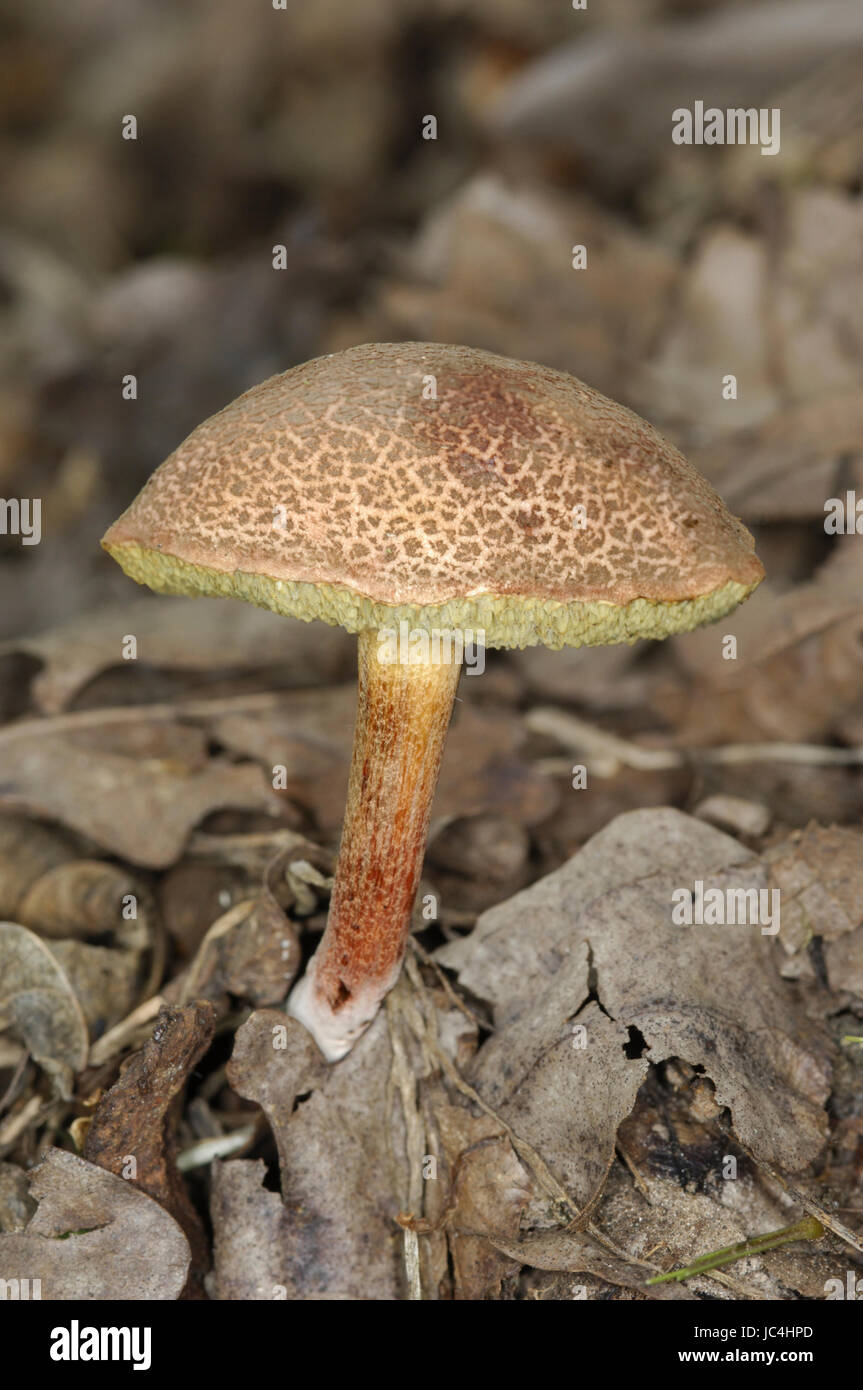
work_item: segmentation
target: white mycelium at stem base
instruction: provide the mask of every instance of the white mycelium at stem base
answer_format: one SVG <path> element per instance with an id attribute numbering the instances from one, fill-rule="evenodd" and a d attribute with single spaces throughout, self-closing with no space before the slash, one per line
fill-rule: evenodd
<path id="1" fill-rule="evenodd" d="M 359 697 L 347 805 L 327 929 L 303 978 L 291 994 L 287 1010 L 307 1027 L 329 1061 L 344 1056 L 373 1019 L 381 1002 L 398 978 L 406 946 L 414 900 L 422 866 L 431 808 L 460 671 L 457 660 L 436 664 L 414 651 L 412 660 L 384 661 L 377 631 L 365 631 L 359 636 Z"/>

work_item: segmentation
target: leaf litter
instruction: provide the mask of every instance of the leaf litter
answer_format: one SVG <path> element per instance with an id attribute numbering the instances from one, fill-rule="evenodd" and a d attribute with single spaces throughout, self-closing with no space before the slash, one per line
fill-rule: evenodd
<path id="1" fill-rule="evenodd" d="M 179 16 L 171 64 L 152 21 L 139 15 L 141 74 L 150 95 L 149 145 L 174 196 L 162 199 L 118 163 L 117 142 L 94 135 L 116 108 L 116 36 L 90 15 L 106 60 L 94 69 L 74 10 L 45 28 L 23 5 L 9 40 L 21 72 L 0 122 L 15 227 L 0 247 L 4 389 L 0 394 L 0 474 L 5 495 L 44 497 L 44 544 L 0 550 L 0 967 L 0 1224 L 58 1297 L 149 1296 L 148 1275 L 120 1268 L 130 1244 L 166 1273 L 156 1296 L 520 1299 L 823 1298 L 826 1280 L 859 1263 L 863 1138 L 862 683 L 860 535 L 827 532 L 824 507 L 860 491 L 860 14 L 851 0 L 783 8 L 709 5 L 695 18 L 663 0 L 638 22 L 587 10 L 577 44 L 565 7 L 471 0 L 469 49 L 450 50 L 451 5 L 433 3 L 426 17 L 443 62 L 394 85 L 392 58 L 416 52 L 413 18 L 381 2 L 361 21 L 340 2 L 296 19 L 281 48 L 261 15 L 232 45 L 230 0 Z M 357 342 L 405 338 L 457 340 L 572 371 L 644 413 L 688 453 L 756 534 L 770 579 L 732 623 L 653 647 L 489 655 L 483 680 L 463 682 L 438 796 L 420 900 L 436 899 L 437 920 L 415 914 L 414 953 L 384 1015 L 350 1060 L 328 1070 L 279 1004 L 323 927 L 343 807 L 354 712 L 352 638 L 229 603 L 135 597 L 99 557 L 98 536 L 156 465 L 199 420 L 275 370 Z M 728 105 L 782 106 L 782 158 L 762 161 L 751 149 L 671 149 L 667 110 L 694 95 Z M 670 893 L 709 887 L 781 893 L 781 930 L 673 924 Z M 678 1285 L 646 1283 L 703 1251 L 790 1224 L 808 1211 L 829 1233 Z M 442 113 L 437 162 L 392 140 L 393 116 L 413 121 L 414 103 Z M 78 1155 L 94 1143 L 109 1164 L 132 1145 L 150 1195 Z M 254 247 L 287 243 L 289 314 Z M 118 362 L 141 383 L 138 408 L 117 392 Z M 573 242 L 585 242 L 590 271 L 575 273 Z M 720 381 L 736 371 L 740 397 L 723 400 Z M 231 351 L 212 352 L 230 322 Z"/>

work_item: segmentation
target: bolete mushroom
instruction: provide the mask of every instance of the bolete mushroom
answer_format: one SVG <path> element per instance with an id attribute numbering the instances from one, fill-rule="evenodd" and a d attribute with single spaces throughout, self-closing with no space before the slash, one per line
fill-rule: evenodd
<path id="1" fill-rule="evenodd" d="M 199 426 L 155 473 L 101 543 L 133 579 L 163 593 L 235 596 L 286 615 L 338 624 L 359 635 L 359 702 L 346 813 L 327 929 L 288 1005 L 331 1061 L 344 1055 L 369 1024 L 400 972 L 426 840 L 431 806 L 460 669 L 463 640 L 476 634 L 487 648 L 603 644 L 665 637 L 717 619 L 739 604 L 764 577 L 750 534 L 679 452 L 638 416 L 561 371 L 456 345 L 369 344 L 307 362 L 258 385 Z"/>

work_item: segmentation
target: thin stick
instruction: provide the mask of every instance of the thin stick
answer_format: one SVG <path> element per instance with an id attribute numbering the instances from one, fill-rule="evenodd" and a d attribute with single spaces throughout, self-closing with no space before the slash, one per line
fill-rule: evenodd
<path id="1" fill-rule="evenodd" d="M 236 696 L 168 703 L 164 702 L 118 707 L 105 707 L 74 712 L 55 716 L 29 717 L 7 725 L 0 730 L 0 743 L 31 736 L 37 737 L 107 724 L 135 723 L 143 719 L 158 721 L 205 718 L 244 709 L 262 710 L 276 707 L 281 700 L 294 692 L 286 690 L 282 692 L 259 692 Z"/>
<path id="2" fill-rule="evenodd" d="M 594 760 L 594 773 L 599 776 L 611 776 L 622 766 L 643 771 L 674 769 L 697 763 L 726 765 L 776 761 L 807 765 L 828 765 L 851 766 L 863 764 L 863 746 L 844 749 L 814 744 L 783 742 L 759 742 L 732 744 L 711 748 L 651 748 L 631 742 L 555 707 L 537 707 L 526 714 L 525 723 L 532 731 L 546 735 Z M 540 759 L 546 771 L 569 771 L 563 759 Z"/>
<path id="3" fill-rule="evenodd" d="M 680 1282 L 751 1256 L 756 1256 L 796 1241 L 818 1239 L 825 1234 L 824 1226 L 814 1217 L 806 1216 L 796 1223 L 763 1235 L 739 1242 L 699 1257 L 686 1267 L 650 1278 L 645 1282 L 650 1285 L 673 1281 Z"/>

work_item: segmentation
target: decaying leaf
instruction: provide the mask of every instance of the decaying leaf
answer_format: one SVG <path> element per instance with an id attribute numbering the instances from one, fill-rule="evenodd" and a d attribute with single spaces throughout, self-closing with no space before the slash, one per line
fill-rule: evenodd
<path id="1" fill-rule="evenodd" d="M 795 519 L 824 519 L 826 499 L 844 496 L 845 492 L 863 487 L 863 472 L 859 461 L 849 470 L 850 461 L 860 455 L 863 436 L 863 391 L 858 388 L 836 394 L 829 394 L 779 412 L 757 426 L 724 435 L 710 446 L 692 453 L 693 463 L 712 483 L 729 507 L 748 521 Z"/>
<path id="2" fill-rule="evenodd" d="M 643 1287 L 652 1272 L 662 1272 L 682 1266 L 702 1254 L 787 1225 L 796 1218 L 796 1209 L 743 1172 L 725 1182 L 717 1172 L 708 1190 L 700 1190 L 695 1183 L 683 1184 L 676 1176 L 639 1171 L 639 1187 L 619 1164 L 610 1177 L 603 1204 L 601 1226 L 612 1242 L 628 1251 L 634 1263 L 641 1260 L 642 1291 L 648 1296 L 669 1285 Z M 824 1280 L 842 1267 L 843 1255 L 821 1242 L 805 1242 L 730 1265 L 717 1280 L 705 1275 L 686 1281 L 688 1292 L 712 1299 L 788 1299 L 796 1290 L 806 1297 L 824 1297 Z M 600 1274 L 601 1263 L 594 1264 L 588 1248 L 577 1263 Z M 613 1265 L 607 1274 L 617 1283 Z M 553 1244 L 556 1234 L 544 1237 Z M 818 1293 L 811 1291 L 817 1280 Z"/>
<path id="3" fill-rule="evenodd" d="M 298 969 L 301 953 L 296 928 L 285 909 L 294 900 L 284 873 L 299 857 L 299 849 L 292 845 L 276 853 L 264 870 L 263 880 L 256 896 L 236 904 L 214 922 L 204 938 L 183 987 L 183 998 L 213 996 L 226 991 L 261 1007 L 277 1004 L 285 997 Z"/>
<path id="4" fill-rule="evenodd" d="M 142 758 L 100 749 L 98 732 L 43 732 L 35 721 L 3 732 L 0 804 L 59 822 L 93 839 L 99 846 L 137 865 L 152 868 L 166 867 L 176 861 L 192 828 L 214 809 L 228 806 L 274 814 L 278 806 L 258 767 L 212 760 L 201 768 L 184 766 L 183 762 Z"/>
<path id="5" fill-rule="evenodd" d="M 453 1293 L 456 1299 L 472 1300 L 493 1297 L 500 1292 L 501 1280 L 516 1269 L 511 1257 L 503 1253 L 488 1237 L 517 1240 L 523 1213 L 533 1192 L 533 1184 L 499 1122 L 487 1115 L 476 1116 L 463 1106 L 451 1105 L 439 1098 L 433 1109 L 436 1130 L 439 1135 L 444 1164 L 434 1183 L 428 1185 L 431 1212 L 440 1204 L 438 1220 L 445 1225 L 452 1264 Z"/>
<path id="6" fill-rule="evenodd" d="M 173 1107 L 194 1068 L 211 1043 L 215 1024 L 215 1009 L 204 1001 L 178 1009 L 163 1007 L 151 1040 L 128 1061 L 117 1083 L 100 1099 L 87 1132 L 83 1155 L 89 1162 L 116 1174 L 159 1202 L 185 1232 L 192 1255 L 193 1271 L 201 1273 L 208 1263 L 207 1244 L 204 1230 L 175 1165 L 175 1141 L 173 1131 Z"/>
<path id="7" fill-rule="evenodd" d="M 541 998 L 541 1009 L 528 1009 L 494 1034 L 480 1050 L 469 1077 L 482 1096 L 521 1136 L 537 1150 L 581 1209 L 590 1207 L 599 1195 L 613 1157 L 617 1127 L 629 1113 L 648 1068 L 645 1059 L 627 1059 L 628 1030 L 609 1019 L 595 1003 L 589 1003 L 587 943 L 579 942 Z M 549 1211 L 548 1198 L 533 1204 L 530 1225 L 558 1224 L 559 1214 Z"/>
<path id="8" fill-rule="evenodd" d="M 731 1106 L 734 1127 L 747 1144 L 769 1161 L 791 1170 L 807 1165 L 821 1150 L 828 1130 L 824 1104 L 829 1093 L 828 1047 L 800 1015 L 772 960 L 770 940 L 757 925 L 674 925 L 674 893 L 691 892 L 696 881 L 724 892 L 766 890 L 767 879 L 757 859 L 734 840 L 674 810 L 633 812 L 617 818 L 559 871 L 481 917 L 471 938 L 442 947 L 437 958 L 458 972 L 461 984 L 493 1004 L 498 1031 L 479 1052 L 474 1068 L 480 1087 L 502 1098 L 517 1088 L 508 1042 L 531 1046 L 538 1061 L 543 1055 L 541 1040 L 545 1020 L 573 1018 L 588 996 L 588 949 L 598 1000 L 610 1019 L 645 1040 L 649 1061 L 676 1055 L 704 1067 L 716 1087 L 718 1104 Z M 590 1038 L 585 1045 L 599 1051 L 611 1077 L 622 1047 L 619 1036 Z M 597 1157 L 585 1134 L 567 1158 L 570 1174 L 585 1173 Z M 606 1102 L 623 1106 L 628 1077 L 622 1068 Z M 544 1141 L 560 1139 L 560 1125 L 568 1122 L 566 1110 Z M 579 1068 L 579 1052 L 571 1049 L 571 1066 Z"/>
<path id="9" fill-rule="evenodd" d="M 289 1299 L 310 1298 L 392 1299 L 402 1294 L 398 1271 L 401 1237 L 395 1220 L 397 1209 L 390 1148 L 392 1127 L 398 1132 L 398 1119 L 388 1098 L 389 1042 L 386 1015 L 382 1014 L 340 1066 L 327 1068 L 310 1037 L 298 1022 L 274 1011 L 259 1011 L 239 1030 L 229 1071 L 230 1082 L 240 1094 L 262 1105 L 273 1128 L 279 1150 L 284 1205 L 292 1218 L 281 1226 L 280 1279 Z M 217 1236 L 216 1287 L 242 1277 L 236 1268 L 219 1262 L 219 1251 L 232 1248 L 228 1230 L 221 1245 Z M 255 1207 L 271 1214 L 273 1203 L 258 1196 Z M 250 1287 L 257 1287 L 263 1275 L 253 1268 Z M 310 1092 L 299 1104 L 296 1098 Z"/>
<path id="10" fill-rule="evenodd" d="M 495 128 L 509 140 L 519 138 L 545 149 L 567 150 L 587 164 L 592 180 L 620 191 L 678 149 L 671 144 L 670 112 L 702 99 L 706 107 L 757 107 L 772 93 L 803 76 L 845 49 L 856 51 L 863 43 L 863 23 L 854 0 L 824 0 L 817 13 L 803 0 L 783 4 L 781 22 L 772 21 L 769 4 L 713 9 L 700 17 L 659 25 L 580 36 L 542 56 L 518 73 L 502 93 L 494 117 Z M 628 93 L 628 102 L 621 104 L 620 92 Z"/>
<path id="11" fill-rule="evenodd" d="M 0 1232 L 13 1232 L 23 1230 L 36 1210 L 36 1204 L 31 1196 L 26 1172 L 12 1163 L 0 1163 Z"/>
<path id="12" fill-rule="evenodd" d="M 847 990 L 863 1001 L 863 927 L 835 941 L 829 942 L 825 948 L 825 963 L 829 985 L 837 994 Z"/>
<path id="13" fill-rule="evenodd" d="M 294 1212 L 285 1205 L 280 1194 L 264 1189 L 265 1167 L 262 1161 L 234 1160 L 214 1165 L 210 1208 L 214 1234 L 214 1274 L 210 1282 L 213 1296 L 220 1300 L 265 1301 L 298 1296 L 286 1284 L 286 1268 L 290 1268 L 291 1253 L 296 1244 L 296 1220 Z M 303 1298 L 314 1297 L 309 1292 Z"/>
<path id="14" fill-rule="evenodd" d="M 67 974 L 92 1034 L 99 1034 L 133 1009 L 154 968 L 161 968 L 154 956 L 160 937 L 150 892 L 138 878 L 117 866 L 96 860 L 78 859 L 51 868 L 28 887 L 18 906 L 17 919 L 48 941 L 50 950 Z"/>
<path id="15" fill-rule="evenodd" d="M 686 642 L 671 638 L 673 655 L 684 673 L 684 680 L 665 707 L 674 710 L 685 742 L 699 744 L 766 738 L 781 741 L 817 741 L 833 731 L 844 717 L 858 707 L 863 693 L 863 551 L 850 536 L 847 544 L 839 544 L 811 581 L 784 592 L 767 583 L 736 613 L 729 629 L 737 639 L 737 660 L 725 661 L 715 631 L 706 628 L 688 635 Z"/>
<path id="16" fill-rule="evenodd" d="M 60 865 L 74 860 L 75 854 L 68 836 L 57 828 L 45 826 L 34 820 L 7 812 L 0 812 L 0 917 L 17 920 L 19 915 L 18 909 L 29 889 L 48 871 Z"/>
<path id="17" fill-rule="evenodd" d="M 71 1153 L 50 1148 L 31 1179 L 31 1194 L 40 1204 L 24 1232 L 0 1235 L 0 1264 L 9 1277 L 40 1281 L 42 1300 L 127 1300 L 160 1301 L 177 1299 L 185 1283 L 190 1258 L 188 1244 L 180 1227 L 162 1206 L 127 1182 Z"/>
<path id="18" fill-rule="evenodd" d="M 812 823 L 805 831 L 796 833 L 785 843 L 768 849 L 764 855 L 771 883 L 782 893 L 783 930 L 780 938 L 787 950 L 797 950 L 816 935 L 832 943 L 863 925 L 863 835 L 845 826 L 822 827 Z"/>
<path id="19" fill-rule="evenodd" d="M 17 923 L 0 922 L 0 1029 L 12 1029 L 25 1044 L 37 1063 L 52 1075 L 63 1092 L 68 1095 L 73 1075 L 87 1064 L 88 1034 L 85 1020 L 67 975 L 44 942 L 32 932 Z"/>
<path id="20" fill-rule="evenodd" d="M 647 1288 L 644 1283 L 649 1274 L 644 1268 L 609 1254 L 594 1241 L 576 1233 L 567 1231 L 550 1231 L 528 1235 L 522 1241 L 506 1240 L 499 1236 L 493 1237 L 494 1247 L 519 1264 L 540 1270 L 569 1272 L 575 1275 L 587 1273 L 597 1276 L 612 1285 L 636 1290 L 645 1297 L 656 1300 L 695 1300 L 697 1295 L 681 1285 L 669 1284 Z M 570 1297 L 577 1297 L 580 1290 L 580 1280 L 572 1279 Z"/>
<path id="21" fill-rule="evenodd" d="M 50 869 L 33 882 L 18 904 L 17 915 L 20 921 L 46 938 L 85 938 L 114 932 L 126 949 L 144 949 L 150 943 L 137 906 L 145 894 L 142 884 L 130 873 L 114 865 L 95 860 L 79 859 Z M 135 916 L 123 913 L 124 900 L 137 904 Z"/>
<path id="22" fill-rule="evenodd" d="M 220 670 L 258 670 L 288 663 L 294 685 L 330 681 L 349 669 L 353 654 L 351 638 L 340 629 L 320 624 L 305 624 L 228 600 L 178 598 L 168 606 L 145 596 L 124 603 L 87 612 L 46 632 L 0 644 L 0 656 L 14 650 L 39 659 L 44 667 L 33 680 L 32 694 L 40 711 L 50 714 L 64 709 L 81 689 L 105 669 L 121 664 L 128 669 L 131 663 L 124 659 L 124 644 L 130 636 L 136 638 L 136 661 L 142 667 L 211 673 Z"/>

